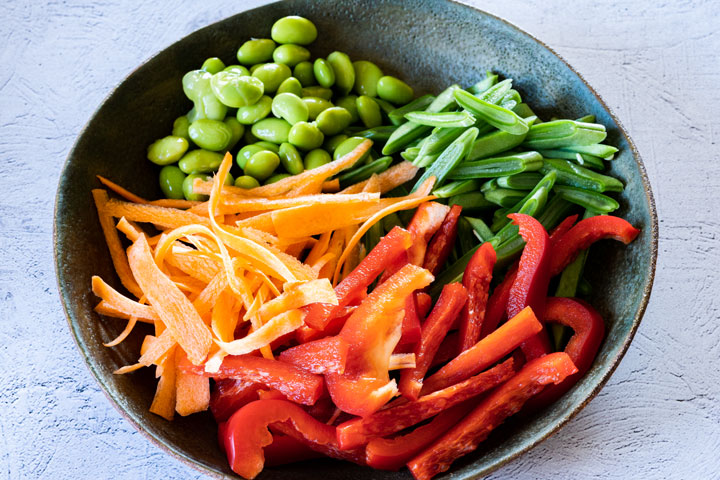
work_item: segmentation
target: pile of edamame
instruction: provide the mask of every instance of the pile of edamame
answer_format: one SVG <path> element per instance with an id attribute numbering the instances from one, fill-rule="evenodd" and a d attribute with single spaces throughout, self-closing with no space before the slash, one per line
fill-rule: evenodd
<path id="1" fill-rule="evenodd" d="M 374 63 L 364 60 L 352 61 L 347 54 L 337 51 L 313 61 L 307 47 L 318 37 L 316 26 L 308 19 L 296 15 L 278 19 L 271 28 L 271 38 L 249 39 L 237 51 L 237 64 L 227 65 L 217 57 L 207 59 L 198 70 L 189 71 L 182 79 L 184 93 L 194 104 L 189 112 L 175 120 L 171 134 L 156 141 L 148 147 L 147 158 L 162 167 L 159 174 L 160 187 L 165 196 L 172 199 L 205 200 L 206 196 L 194 193 L 191 188 L 195 178 L 207 178 L 218 169 L 225 152 L 233 152 L 238 166 L 227 182 L 243 188 L 253 188 L 329 163 L 354 149 L 364 138 L 387 139 L 395 127 L 390 114 L 414 100 L 414 90 L 400 79 L 386 75 Z M 351 171 L 343 172 L 341 183 L 348 184 L 363 180 L 388 168 L 393 160 L 372 150 Z"/>

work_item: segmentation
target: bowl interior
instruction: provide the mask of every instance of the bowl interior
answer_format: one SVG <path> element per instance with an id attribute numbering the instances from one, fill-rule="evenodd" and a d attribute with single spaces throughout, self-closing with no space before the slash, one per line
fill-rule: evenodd
<path id="1" fill-rule="evenodd" d="M 571 392 L 539 416 L 509 423 L 492 435 L 478 450 L 455 463 L 450 471 L 456 479 L 487 473 L 545 438 L 578 411 L 602 386 L 622 356 L 644 311 L 652 282 L 656 252 L 656 221 L 652 198 L 642 164 L 627 136 L 594 93 L 573 70 L 541 43 L 498 18 L 460 4 L 442 1 L 395 1 L 349 0 L 343 2 L 290 0 L 245 12 L 195 32 L 158 54 L 128 77 L 105 101 L 83 132 L 68 159 L 59 184 L 56 209 L 56 259 L 59 288 L 73 334 L 93 374 L 124 416 L 154 441 L 187 462 L 214 476 L 233 475 L 216 443 L 216 427 L 209 413 L 168 421 L 147 412 L 156 386 L 151 370 L 114 377 L 112 370 L 136 361 L 143 335 L 150 332 L 140 328 L 118 348 L 104 348 L 101 343 L 115 337 L 123 328 L 122 322 L 101 318 L 91 310 L 97 302 L 90 289 L 91 275 L 99 275 L 120 289 L 101 232 L 89 190 L 99 187 L 94 175 L 103 175 L 147 198 L 158 198 L 157 168 L 145 159 L 146 145 L 170 132 L 174 118 L 187 112 L 192 104 L 183 96 L 180 79 L 185 72 L 199 67 L 205 57 L 218 56 L 230 65 L 240 44 L 250 37 L 267 37 L 274 19 L 296 13 L 309 18 L 318 26 L 319 39 L 310 47 L 314 58 L 339 49 L 355 59 L 368 59 L 412 84 L 418 93 L 436 92 L 453 82 L 468 86 L 483 77 L 487 68 L 514 79 L 514 85 L 533 109 L 546 118 L 555 113 L 570 119 L 593 113 L 608 129 L 608 143 L 621 149 L 609 172 L 626 182 L 618 214 L 643 230 L 634 244 L 622 248 L 608 241 L 594 247 L 586 270 L 593 288 L 592 303 L 604 316 L 609 332 L 593 368 Z M 382 472 L 327 460 L 265 469 L 261 478 L 285 479 L 322 478 L 410 478 L 407 472 Z"/>

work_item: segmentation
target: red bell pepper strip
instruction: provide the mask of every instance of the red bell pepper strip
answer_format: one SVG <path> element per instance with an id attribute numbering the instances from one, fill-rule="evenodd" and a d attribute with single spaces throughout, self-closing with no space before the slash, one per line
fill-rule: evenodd
<path id="1" fill-rule="evenodd" d="M 495 250 L 491 244 L 486 242 L 473 254 L 464 272 L 462 282 L 468 292 L 468 300 L 462 312 L 459 330 L 460 334 L 460 351 L 466 350 L 475 344 L 479 340 L 484 319 L 488 299 L 489 289 L 496 258 Z"/>
<path id="2" fill-rule="evenodd" d="M 439 298 L 422 328 L 422 334 L 420 342 L 416 345 L 414 350 L 416 362 L 416 368 L 402 369 L 399 385 L 399 389 L 403 396 L 412 400 L 416 400 L 421 390 L 423 380 L 442 341 L 467 301 L 467 292 L 461 283 L 452 283 L 444 286 Z"/>
<path id="3" fill-rule="evenodd" d="M 332 457 L 358 461 L 363 461 L 364 457 L 359 457 L 358 452 L 351 451 L 343 452 L 337 446 L 335 428 L 317 421 L 294 403 L 283 400 L 258 400 L 247 405 L 236 412 L 227 422 L 223 442 L 228 460 L 233 471 L 247 479 L 254 479 L 262 470 L 265 462 L 263 448 L 273 442 L 273 437 L 267 427 L 274 424 L 278 430 L 293 437 L 313 450 Z"/>
<path id="4" fill-rule="evenodd" d="M 367 417 L 353 419 L 343 423 L 337 427 L 337 435 L 340 448 L 349 449 L 366 444 L 371 437 L 383 437 L 391 435 L 412 426 L 445 410 L 483 393 L 511 378 L 515 373 L 512 359 L 455 385 L 422 397 L 414 402 L 399 401 L 395 406 L 391 403 L 388 407 Z"/>
<path id="5" fill-rule="evenodd" d="M 423 267 L 430 271 L 433 275 L 437 275 L 445 264 L 454 246 L 457 235 L 459 218 L 463 207 L 459 205 L 453 205 L 445 217 L 438 232 L 433 236 L 426 250 Z"/>
<path id="6" fill-rule="evenodd" d="M 576 258 L 580 251 L 585 250 L 598 240 L 611 238 L 629 245 L 641 232 L 624 219 L 612 216 L 602 215 L 583 219 L 579 222 L 558 239 L 553 248 L 550 269 L 551 276 L 558 275 Z"/>
<path id="7" fill-rule="evenodd" d="M 416 295 L 412 294 L 407 297 L 402 325 L 402 334 L 397 346 L 414 345 L 421 339 L 421 322 L 417 310 Z"/>
<path id="8" fill-rule="evenodd" d="M 272 443 L 266 446 L 263 450 L 265 460 L 264 465 L 269 466 L 277 466 L 313 459 L 323 458 L 323 454 L 313 450 L 301 442 L 290 436 L 281 434 L 273 434 L 272 439 Z"/>
<path id="9" fill-rule="evenodd" d="M 225 356 L 218 372 L 212 373 L 205 372 L 204 365 L 193 365 L 188 360 L 179 364 L 179 368 L 186 373 L 211 377 L 217 379 L 233 378 L 248 382 L 254 382 L 277 390 L 286 395 L 288 399 L 304 405 L 312 405 L 323 395 L 324 391 L 323 377 L 283 362 L 250 355 L 241 355 L 237 356 Z"/>
<path id="10" fill-rule="evenodd" d="M 421 396 L 440 390 L 464 380 L 484 370 L 510 353 L 526 340 L 542 330 L 542 326 L 533 313 L 531 308 L 527 307 L 496 330 L 470 348 L 460 354 L 448 363 L 437 372 L 423 382 Z"/>
<path id="11" fill-rule="evenodd" d="M 428 271 L 414 265 L 408 264 L 382 284 L 376 287 L 348 319 L 339 335 L 349 343 L 350 347 L 344 374 L 327 373 L 325 376 L 328 390 L 336 406 L 343 411 L 356 415 L 365 416 L 375 412 L 394 396 L 397 390 L 394 380 L 390 381 L 388 370 L 390 357 L 401 336 L 405 300 L 413 291 L 424 288 L 432 282 L 433 278 Z"/>
<path id="12" fill-rule="evenodd" d="M 446 335 L 437 351 L 430 368 L 445 364 L 454 358 L 458 355 L 459 336 L 458 332 L 451 332 Z"/>
<path id="13" fill-rule="evenodd" d="M 342 374 L 345 369 L 349 347 L 348 343 L 341 337 L 335 336 L 321 339 L 299 345 L 283 351 L 279 356 L 279 360 L 296 366 L 304 369 L 316 374 L 323 374 L 329 372 Z"/>
<path id="14" fill-rule="evenodd" d="M 352 272 L 334 288 L 338 299 L 338 305 L 333 305 L 318 303 L 312 304 L 305 307 L 306 314 L 305 323 L 316 330 L 324 330 L 330 320 L 338 316 L 344 308 L 363 295 L 369 285 L 399 257 L 404 256 L 406 252 L 413 244 L 413 237 L 411 233 L 399 227 L 394 227 L 368 254 Z"/>
<path id="15" fill-rule="evenodd" d="M 519 411 L 527 400 L 541 391 L 547 385 L 551 383 L 557 384 L 578 370 L 566 353 L 553 353 L 528 362 L 523 369 L 512 378 L 488 395 L 473 411 L 433 444 L 408 462 L 408 467 L 416 480 L 428 480 L 439 473 L 446 471 L 456 459 L 476 449 L 479 444 L 487 438 L 491 431 L 499 425 L 508 417 Z"/>
<path id="16" fill-rule="evenodd" d="M 556 243 L 566 232 L 570 230 L 577 220 L 578 216 L 577 213 L 566 218 L 551 231 L 549 235 L 552 248 Z"/>
<path id="17" fill-rule="evenodd" d="M 273 389 L 261 389 L 257 392 L 259 400 L 289 400 L 286 396 L 277 390 Z"/>
<path id="18" fill-rule="evenodd" d="M 211 393 L 209 407 L 216 421 L 220 423 L 228 419 L 233 413 L 246 404 L 258 399 L 257 391 L 263 387 L 263 385 L 253 382 L 231 379 L 217 379 Z"/>
<path id="19" fill-rule="evenodd" d="M 323 330 L 317 330 L 306 325 L 302 326 L 295 331 L 295 338 L 299 344 L 306 343 L 323 338 L 337 335 L 341 330 L 344 324 L 356 307 L 345 307 L 345 309 L 337 316 L 329 321 L 326 325 Z M 345 314 L 345 310 L 350 313 Z"/>
<path id="20" fill-rule="evenodd" d="M 547 388 L 529 402 L 533 408 L 541 408 L 553 402 L 568 391 L 590 368 L 604 338 L 605 328 L 603 320 L 599 313 L 584 301 L 570 298 L 552 297 L 547 299 L 545 323 L 557 323 L 572 328 L 574 332 L 567 345 L 564 352 L 568 354 L 578 369 L 577 373 L 569 376 L 561 383 Z"/>
<path id="21" fill-rule="evenodd" d="M 510 290 L 507 307 L 507 314 L 509 318 L 516 315 L 525 307 L 530 306 L 537 317 L 542 322 L 550 277 L 551 251 L 549 237 L 544 227 L 533 217 L 523 214 L 512 214 L 508 215 L 519 228 L 519 232 L 526 243 L 519 262 L 518 272 Z M 552 352 L 547 331 L 544 329 L 535 336 L 527 340 L 521 347 L 527 361 Z"/>
<path id="22" fill-rule="evenodd" d="M 481 330 L 480 339 L 484 338 L 495 330 L 506 317 L 507 305 L 512 285 L 514 283 L 517 273 L 517 264 L 509 269 L 501 283 L 496 286 L 489 298 L 484 319 Z"/>
<path id="23" fill-rule="evenodd" d="M 419 318 L 424 319 L 426 318 L 432 306 L 432 299 L 430 295 L 424 292 L 416 292 L 415 294 L 417 307 L 417 311 Z"/>

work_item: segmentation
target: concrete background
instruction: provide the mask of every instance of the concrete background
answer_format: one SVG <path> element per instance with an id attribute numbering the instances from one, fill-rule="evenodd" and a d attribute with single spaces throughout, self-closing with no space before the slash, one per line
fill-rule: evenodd
<path id="1" fill-rule="evenodd" d="M 547 442 L 490 476 L 494 479 L 580 478 L 703 479 L 720 478 L 720 409 L 718 405 L 720 344 L 720 282 L 716 270 L 720 262 L 720 216 L 715 202 L 720 194 L 720 70 L 717 2 L 708 1 L 618 0 L 608 1 L 519 0 L 500 2 L 476 1 L 472 3 L 510 21 L 546 42 L 576 67 L 604 98 L 627 128 L 645 159 L 660 213 L 660 254 L 655 286 L 649 308 L 630 350 L 607 386 L 580 415 Z M 112 478 L 116 479 L 195 478 L 203 477 L 159 450 L 122 419 L 98 388 L 75 349 L 57 296 L 52 254 L 52 218 L 54 195 L 60 170 L 78 132 L 107 93 L 139 63 L 191 31 L 264 1 L 57 1 L 5 0 L 0 8 L 0 115 L 0 213 L 0 478 Z"/>

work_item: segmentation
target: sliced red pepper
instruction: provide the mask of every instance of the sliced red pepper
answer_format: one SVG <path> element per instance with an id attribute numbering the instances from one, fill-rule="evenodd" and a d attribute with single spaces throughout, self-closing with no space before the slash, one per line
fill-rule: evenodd
<path id="1" fill-rule="evenodd" d="M 467 292 L 461 283 L 452 283 L 444 286 L 439 298 L 422 328 L 422 334 L 420 342 L 416 345 L 414 350 L 416 362 L 416 368 L 402 369 L 399 385 L 399 389 L 403 396 L 412 400 L 417 399 L 422 387 L 422 382 L 442 341 L 467 301 Z"/>
<path id="2" fill-rule="evenodd" d="M 512 214 L 508 215 L 519 228 L 519 232 L 526 243 L 519 262 L 518 271 L 509 293 L 507 308 L 508 317 L 514 316 L 524 308 L 530 306 L 537 317 L 542 322 L 550 277 L 551 248 L 548 234 L 544 227 L 535 219 L 531 216 L 523 214 Z M 521 347 L 526 360 L 531 360 L 552 352 L 547 331 L 544 329 L 535 336 L 527 340 Z"/>
<path id="3" fill-rule="evenodd" d="M 546 323 L 557 323 L 572 328 L 574 332 L 564 351 L 569 355 L 578 370 L 575 374 L 568 376 L 562 383 L 549 387 L 531 400 L 532 408 L 541 408 L 553 402 L 568 391 L 577 381 L 581 379 L 590 368 L 604 338 L 605 328 L 603 320 L 599 313 L 588 304 L 581 300 L 569 298 L 552 297 L 547 299 L 545 319 Z"/>
<path id="4" fill-rule="evenodd" d="M 338 408 L 348 413 L 363 416 L 374 413 L 396 394 L 397 388 L 394 381 L 390 381 L 388 370 L 390 357 L 401 336 L 402 322 L 406 298 L 414 291 L 425 287 L 434 279 L 428 271 L 414 265 L 408 264 L 382 284 L 376 287 L 348 319 L 339 335 L 349 343 L 350 347 L 344 375 L 326 373 L 326 380 L 329 393 Z"/>
<path id="5" fill-rule="evenodd" d="M 551 231 L 549 235 L 551 243 L 551 246 L 554 246 L 558 239 L 563 236 L 566 232 L 570 230 L 577 220 L 578 216 L 577 213 L 566 218 Z"/>
<path id="6" fill-rule="evenodd" d="M 414 345 L 421 339 L 421 325 L 420 318 L 417 311 L 416 294 L 412 294 L 407 297 L 406 301 L 402 326 L 402 335 L 397 346 Z"/>
<path id="7" fill-rule="evenodd" d="M 486 242 L 473 254 L 465 270 L 462 281 L 468 293 L 468 300 L 462 312 L 460 324 L 460 351 L 466 350 L 475 344 L 479 340 L 485 316 L 490 284 L 496 259 L 496 254 L 492 244 Z"/>
<path id="8" fill-rule="evenodd" d="M 323 423 L 327 423 L 333 416 L 336 412 L 337 409 L 329 396 L 325 396 L 320 399 L 313 405 L 309 407 L 305 410 L 312 416 Z"/>
<path id="9" fill-rule="evenodd" d="M 264 465 L 269 466 L 278 466 L 313 459 L 322 458 L 324 455 L 313 450 L 301 442 L 290 436 L 281 434 L 272 434 L 272 442 L 263 449 L 265 460 Z"/>
<path id="10" fill-rule="evenodd" d="M 501 322 L 507 318 L 507 305 L 512 285 L 514 283 L 517 273 L 517 265 L 513 265 L 506 274 L 502 282 L 496 286 L 492 293 L 489 297 L 485 315 L 481 330 L 480 339 L 484 338 L 495 330 Z"/>
<path id="11" fill-rule="evenodd" d="M 583 219 L 575 225 L 557 240 L 553 247 L 550 271 L 552 276 L 560 274 L 577 256 L 579 252 L 586 249 L 598 240 L 611 238 L 627 244 L 631 243 L 641 232 L 622 218 L 612 216 L 602 215 Z"/>
<path id="12" fill-rule="evenodd" d="M 343 308 L 349 305 L 355 300 L 363 296 L 366 290 L 384 270 L 398 258 L 404 255 L 413 243 L 413 237 L 411 233 L 399 227 L 395 227 L 387 234 L 381 240 L 349 275 L 334 288 L 338 299 L 338 305 L 333 305 L 317 303 L 305 307 L 306 314 L 305 323 L 316 330 L 324 330 L 330 320 L 339 315 Z"/>
<path id="13" fill-rule="evenodd" d="M 421 396 L 440 390 L 464 380 L 484 370 L 510 353 L 526 340 L 542 330 L 542 326 L 533 313 L 531 308 L 527 307 L 496 330 L 467 350 L 463 352 L 452 360 L 433 375 L 424 381 Z"/>
<path id="14" fill-rule="evenodd" d="M 281 361 L 248 355 L 241 355 L 237 356 L 225 356 L 218 372 L 212 373 L 205 372 L 204 365 L 193 365 L 188 361 L 182 362 L 179 366 L 183 372 L 211 377 L 217 379 L 233 378 L 248 382 L 254 382 L 278 390 L 291 400 L 306 405 L 312 405 L 323 395 L 324 391 L 323 377 L 312 373 Z"/>
<path id="15" fill-rule="evenodd" d="M 341 337 L 335 336 L 321 339 L 299 345 L 283 351 L 279 356 L 279 360 L 291 364 L 309 371 L 316 374 L 323 374 L 329 372 L 342 374 L 345 369 L 349 347 L 348 343 Z"/>
<path id="16" fill-rule="evenodd" d="M 434 357 L 430 368 L 445 364 L 454 358 L 458 355 L 459 336 L 458 332 L 449 332 L 443 340 Z"/>
<path id="17" fill-rule="evenodd" d="M 228 419 L 233 413 L 246 404 L 258 399 L 257 391 L 264 386 L 258 383 L 232 379 L 217 379 L 212 390 L 209 407 L 216 421 L 220 423 Z"/>
<path id="18" fill-rule="evenodd" d="M 512 377 L 515 373 L 512 359 L 457 384 L 424 396 L 413 402 L 399 401 L 394 407 L 392 403 L 386 408 L 367 417 L 354 419 L 337 426 L 337 434 L 340 448 L 349 449 L 366 444 L 371 437 L 383 437 L 391 435 L 412 426 L 445 410 L 487 391 Z"/>
<path id="19" fill-rule="evenodd" d="M 428 448 L 408 462 L 408 467 L 416 480 L 428 480 L 439 473 L 446 471 L 456 459 L 476 449 L 479 444 L 486 439 L 489 434 L 508 417 L 519 411 L 527 400 L 538 393 L 547 385 L 551 383 L 557 384 L 578 370 L 566 353 L 553 353 L 528 362 L 523 369 L 512 378 L 488 395 L 473 411 Z"/>
<path id="20" fill-rule="evenodd" d="M 355 451 L 341 451 L 337 445 L 335 427 L 323 424 L 315 419 L 294 403 L 283 400 L 258 400 L 241 408 L 227 422 L 223 442 L 228 460 L 233 471 L 247 479 L 254 479 L 262 470 L 265 462 L 263 448 L 273 442 L 273 437 L 268 428 L 272 424 L 281 432 L 291 436 L 313 450 L 328 456 L 359 462 L 364 462 L 364 456 Z"/>
<path id="21" fill-rule="evenodd" d="M 289 400 L 284 394 L 277 390 L 273 389 L 261 389 L 257 392 L 259 400 Z"/>
<path id="22" fill-rule="evenodd" d="M 426 250 L 423 267 L 430 271 L 433 275 L 437 275 L 445 264 L 454 246 L 457 235 L 458 223 L 462 208 L 460 205 L 453 205 L 445 217 L 438 232 L 432 238 Z"/>
<path id="23" fill-rule="evenodd" d="M 430 295 L 424 292 L 416 292 L 415 294 L 417 307 L 417 311 L 419 318 L 424 319 L 426 318 L 432 306 L 432 299 Z"/>
<path id="24" fill-rule="evenodd" d="M 345 322 L 352 312 L 355 307 L 345 307 L 342 313 L 327 322 L 323 330 L 317 330 L 306 325 L 301 327 L 295 331 L 295 339 L 301 344 L 327 337 L 328 336 L 335 336 L 340 332 Z M 350 312 L 346 314 L 342 314 L 346 311 Z"/>

